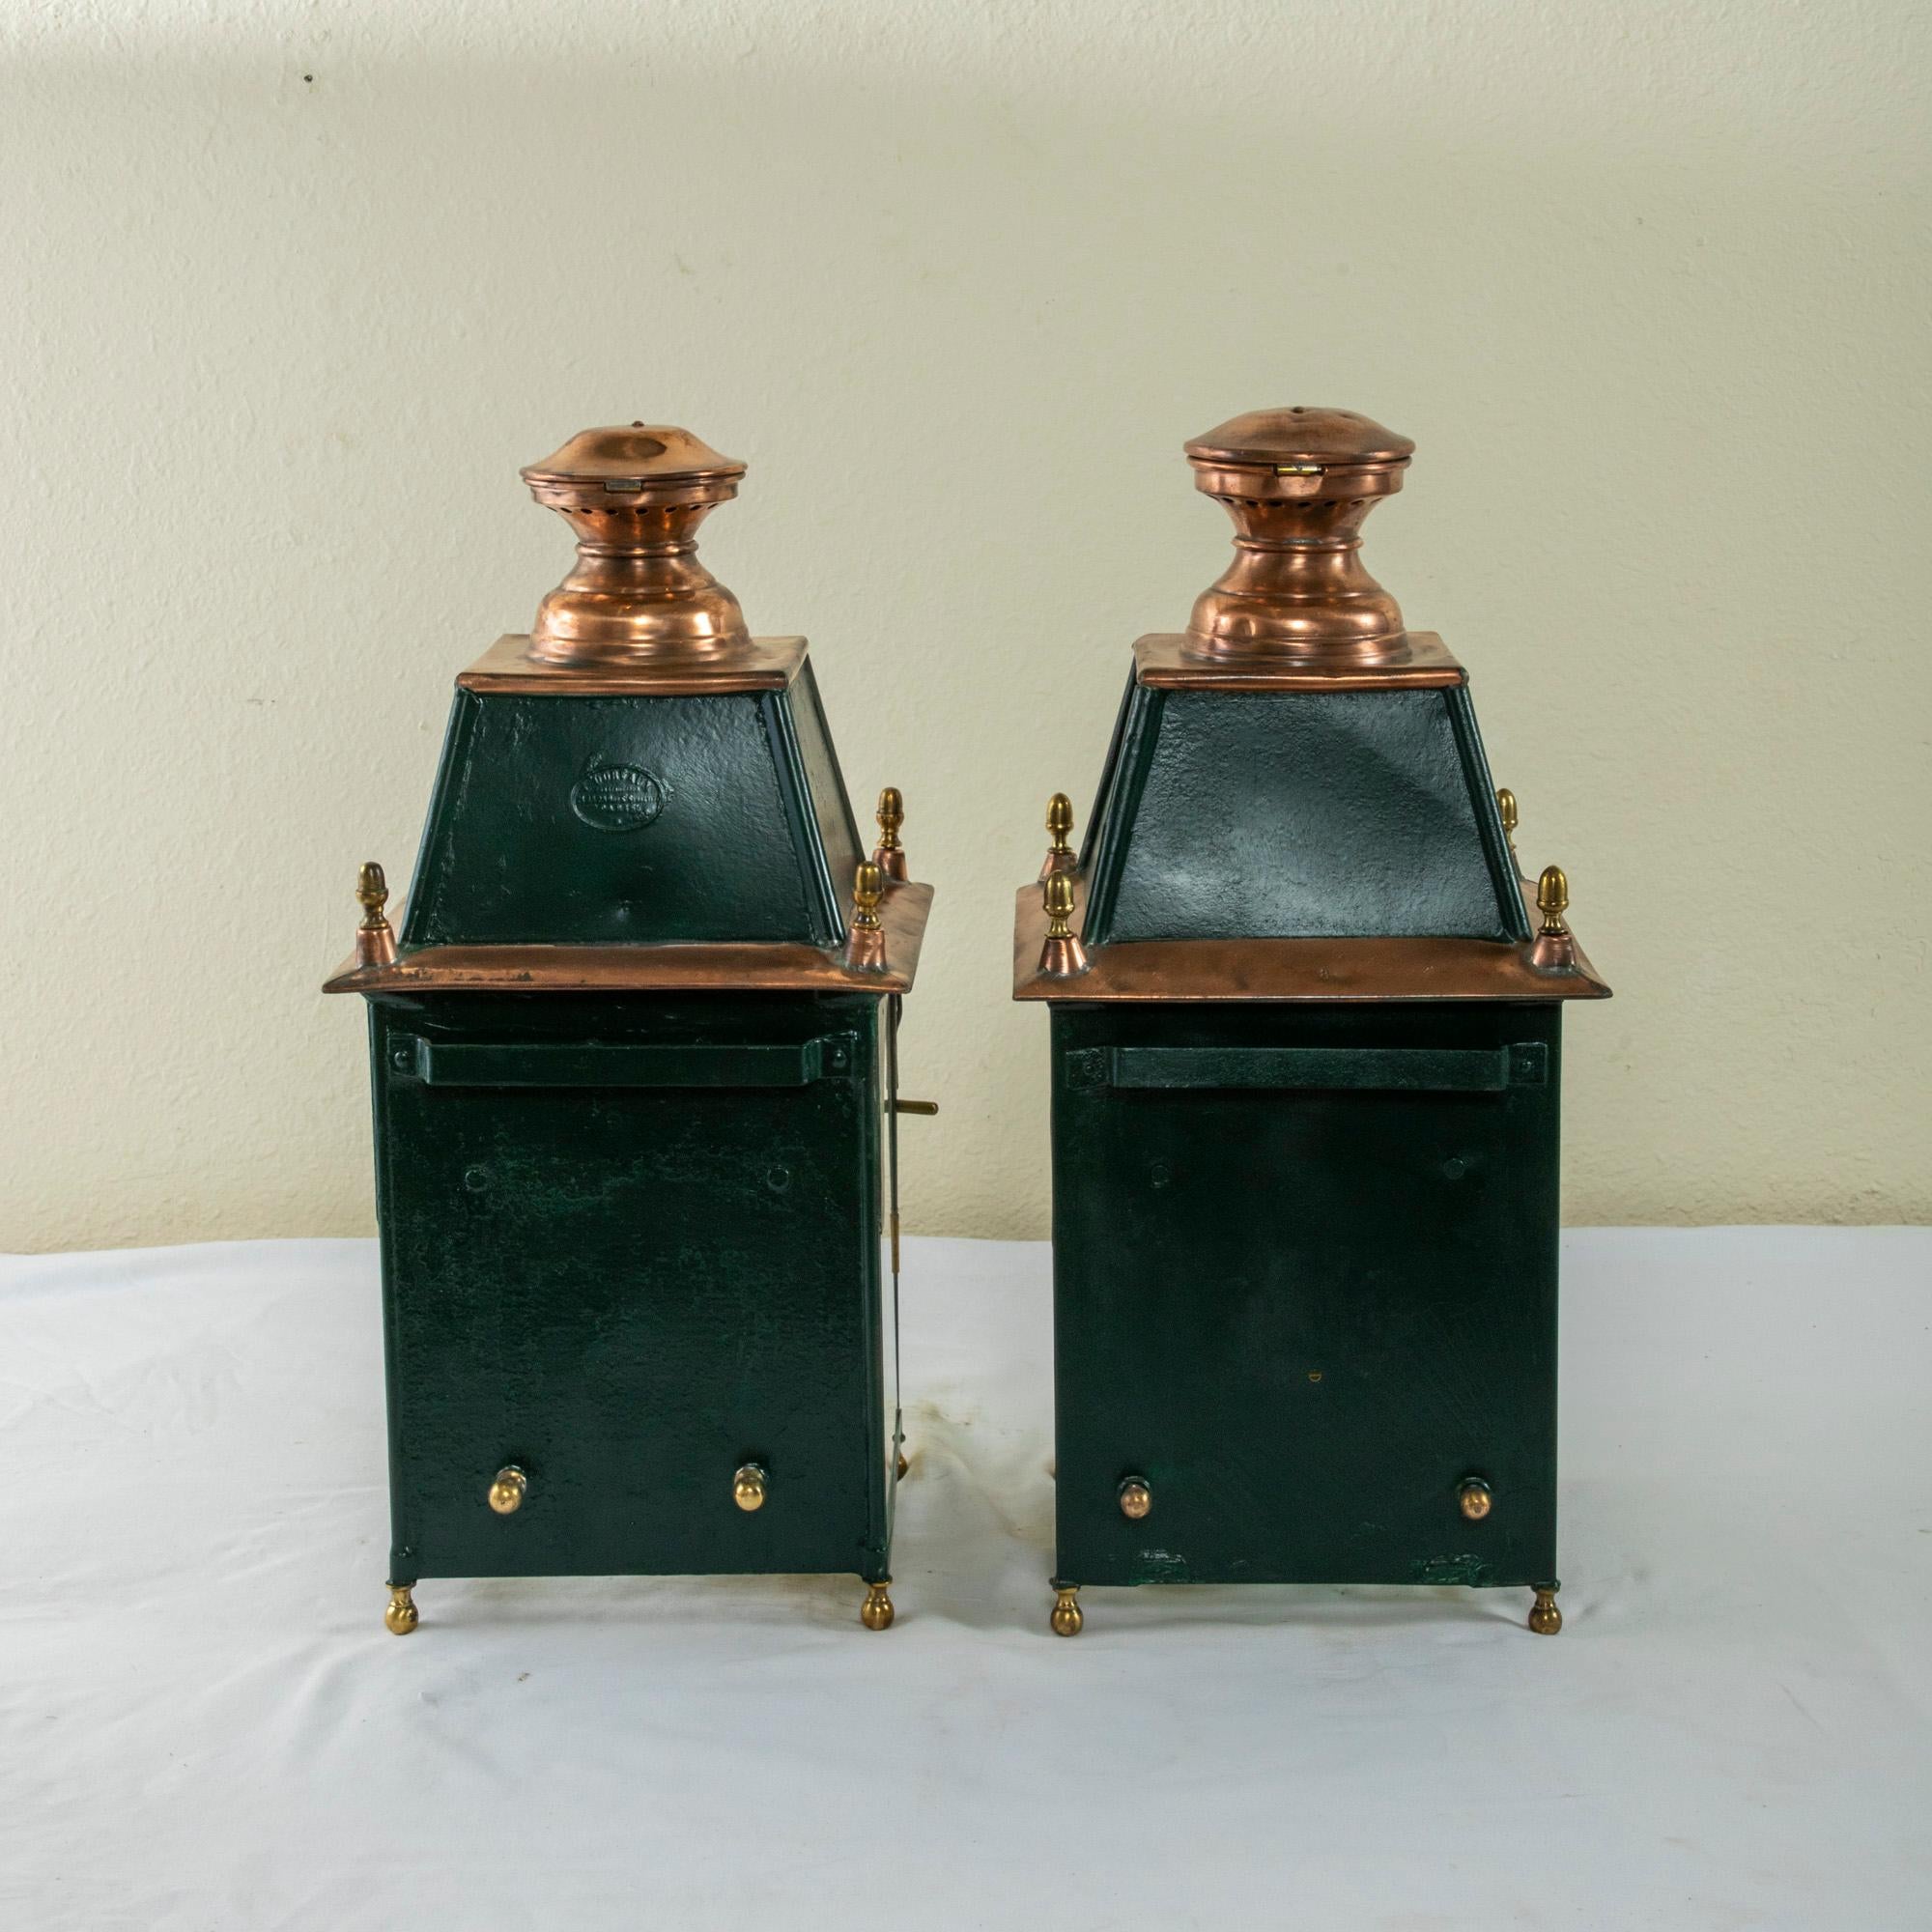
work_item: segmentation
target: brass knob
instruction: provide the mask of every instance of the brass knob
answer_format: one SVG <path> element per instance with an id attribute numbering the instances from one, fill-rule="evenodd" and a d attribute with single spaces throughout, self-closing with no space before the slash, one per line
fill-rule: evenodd
<path id="1" fill-rule="evenodd" d="M 1485 1519 L 1492 1512 L 1493 1497 L 1490 1485 L 1482 1479 L 1473 1477 L 1464 1480 L 1459 1487 L 1459 1504 L 1462 1514 L 1465 1519 L 1473 1521 Z"/>
<path id="2" fill-rule="evenodd" d="M 1142 1479 L 1135 1477 L 1122 1481 L 1118 1491 L 1119 1506 L 1123 1516 L 1134 1520 L 1141 1520 L 1150 1515 L 1151 1507 L 1151 1492 L 1150 1486 Z"/>
<path id="3" fill-rule="evenodd" d="M 528 1488 L 527 1477 L 522 1469 L 514 1465 L 507 1465 L 497 1471 L 488 1491 L 488 1506 L 500 1517 L 514 1514 L 523 1506 Z"/>
<path id="4" fill-rule="evenodd" d="M 734 1502 L 739 1509 L 748 1513 L 759 1510 L 765 1503 L 767 1496 L 767 1476 L 763 1468 L 756 1463 L 748 1463 L 737 1469 L 734 1475 L 732 1495 Z"/>

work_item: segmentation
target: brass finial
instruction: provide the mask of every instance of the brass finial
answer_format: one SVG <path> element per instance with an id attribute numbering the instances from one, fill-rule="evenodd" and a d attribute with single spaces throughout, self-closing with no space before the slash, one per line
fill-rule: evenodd
<path id="1" fill-rule="evenodd" d="M 378 862 L 365 862 L 359 868 L 355 896 L 366 914 L 362 923 L 363 930 L 377 930 L 386 923 L 384 912 L 389 895 L 383 867 Z"/>
<path id="2" fill-rule="evenodd" d="M 1511 853 L 1515 855 L 1514 836 L 1519 824 L 1518 802 L 1512 790 L 1505 787 L 1497 789 L 1495 797 L 1501 823 Z"/>
<path id="3" fill-rule="evenodd" d="M 1530 965 L 1542 971 L 1566 972 L 1577 969 L 1577 947 L 1563 916 L 1570 902 L 1567 876 L 1559 866 L 1545 867 L 1537 883 L 1536 903 L 1544 918 L 1530 950 Z"/>
<path id="4" fill-rule="evenodd" d="M 359 868 L 355 896 L 365 914 L 355 935 L 357 965 L 376 966 L 392 964 L 396 956 L 394 934 L 384 913 L 388 893 L 384 868 L 377 862 L 366 862 Z"/>
<path id="5" fill-rule="evenodd" d="M 1065 940 L 1071 937 L 1069 922 L 1074 906 L 1074 895 L 1071 881 L 1064 872 L 1055 872 L 1046 879 L 1043 888 L 1043 906 L 1048 916 L 1046 934 L 1047 940 Z"/>
<path id="6" fill-rule="evenodd" d="M 1074 822 L 1071 802 L 1065 793 L 1057 792 L 1050 798 L 1046 809 L 1045 825 L 1050 837 L 1049 849 L 1039 874 L 1042 881 L 1055 871 L 1072 870 L 1077 861 L 1067 837 Z"/>
<path id="7" fill-rule="evenodd" d="M 1545 867 L 1540 876 L 1537 892 L 1537 906 L 1544 916 L 1539 937 L 1560 937 L 1568 934 L 1569 929 L 1563 916 L 1570 902 L 1567 877 L 1562 867 L 1552 865 Z"/>
<path id="8" fill-rule="evenodd" d="M 880 792 L 875 814 L 880 833 L 879 843 L 872 856 L 888 883 L 903 882 L 907 878 L 906 860 L 899 835 L 905 816 L 902 795 L 897 787 L 889 785 Z"/>
<path id="9" fill-rule="evenodd" d="M 1066 977 L 1086 971 L 1089 963 L 1082 942 L 1071 932 L 1070 920 L 1076 902 L 1072 875 L 1064 869 L 1047 872 L 1042 884 L 1042 903 L 1047 920 L 1039 964 L 1040 972 L 1055 977 Z"/>
<path id="10" fill-rule="evenodd" d="M 1046 811 L 1045 825 L 1050 835 L 1050 855 L 1057 857 L 1071 857 L 1071 849 L 1067 836 L 1073 824 L 1073 812 L 1070 799 L 1064 792 L 1056 792 L 1049 800 Z"/>
<path id="11" fill-rule="evenodd" d="M 884 892 L 884 874 L 880 866 L 872 861 L 866 861 L 857 866 L 853 895 L 854 912 L 847 940 L 846 960 L 851 967 L 866 970 L 882 970 L 886 964 L 885 943 L 879 908 Z"/>

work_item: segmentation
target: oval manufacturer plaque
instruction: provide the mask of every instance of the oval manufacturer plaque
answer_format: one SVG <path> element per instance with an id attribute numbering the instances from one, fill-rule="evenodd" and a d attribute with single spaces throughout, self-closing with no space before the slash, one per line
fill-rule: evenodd
<path id="1" fill-rule="evenodd" d="M 570 792 L 571 809 L 582 822 L 600 831 L 624 832 L 647 827 L 660 816 L 668 789 L 656 776 L 639 765 L 606 763 L 600 758 L 592 758 Z"/>

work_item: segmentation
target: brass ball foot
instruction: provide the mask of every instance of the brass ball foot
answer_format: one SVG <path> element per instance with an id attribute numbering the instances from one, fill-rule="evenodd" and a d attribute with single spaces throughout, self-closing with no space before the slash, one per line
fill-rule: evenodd
<path id="1" fill-rule="evenodd" d="M 1079 1634 L 1084 1625 L 1084 1615 L 1077 1603 L 1078 1586 L 1056 1587 L 1056 1601 L 1051 1616 L 1051 1627 L 1055 1634 L 1065 1637 L 1072 1637 Z"/>
<path id="2" fill-rule="evenodd" d="M 1527 1621 L 1529 1630 L 1537 1634 L 1553 1635 L 1559 1633 L 1563 1626 L 1562 1614 L 1555 1602 L 1555 1590 L 1551 1588 L 1537 1588 Z"/>
<path id="3" fill-rule="evenodd" d="M 907 1474 L 909 1467 L 909 1461 L 902 1451 L 896 1455 L 895 1473 L 896 1479 L 903 1479 Z"/>
<path id="4" fill-rule="evenodd" d="M 390 1599 L 384 1613 L 384 1623 L 389 1632 L 398 1635 L 406 1635 L 415 1631 L 419 1621 L 418 1611 L 413 1603 L 411 1586 L 391 1586 Z"/>
<path id="5" fill-rule="evenodd" d="M 881 1581 L 869 1584 L 861 1611 L 861 1621 L 865 1628 L 873 1631 L 883 1631 L 891 1627 L 895 1619 L 895 1608 L 889 1594 L 890 1577 Z"/>

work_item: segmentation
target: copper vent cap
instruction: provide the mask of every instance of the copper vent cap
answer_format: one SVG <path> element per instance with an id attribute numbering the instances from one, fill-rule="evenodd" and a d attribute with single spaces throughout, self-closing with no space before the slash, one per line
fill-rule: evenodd
<path id="1" fill-rule="evenodd" d="M 1354 412 L 1333 408 L 1293 407 L 1245 412 L 1190 440 L 1184 447 L 1191 462 L 1271 468 L 1281 466 L 1404 466 L 1414 453 L 1413 441 Z"/>
<path id="2" fill-rule="evenodd" d="M 1199 489 L 1225 504 L 1236 526 L 1236 557 L 1222 577 L 1196 601 L 1186 636 L 1189 654 L 1213 659 L 1293 660 L 1342 667 L 1371 665 L 1403 655 L 1407 638 L 1398 604 L 1369 574 L 1359 558 L 1361 524 L 1377 499 L 1400 490 L 1414 443 L 1353 411 L 1305 406 L 1251 412 L 1235 417 L 1184 445 Z"/>
<path id="3" fill-rule="evenodd" d="M 696 559 L 696 528 L 712 508 L 734 497 L 747 466 L 720 453 L 681 427 L 638 423 L 583 431 L 521 473 L 536 500 L 561 513 L 579 539 L 573 571 L 544 599 L 532 627 L 528 656 L 545 664 L 610 667 L 688 658 L 715 663 L 749 647 L 751 639 L 737 599 Z"/>

